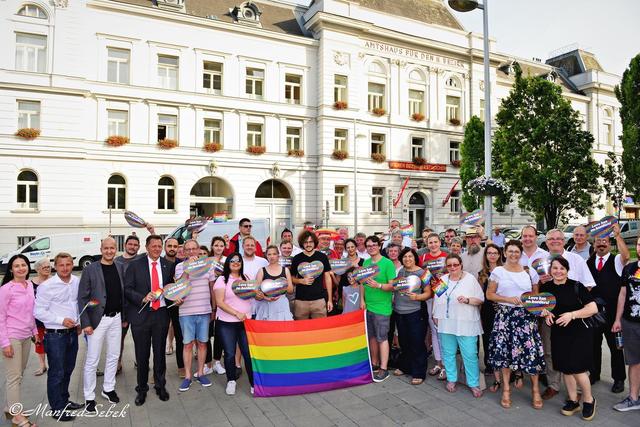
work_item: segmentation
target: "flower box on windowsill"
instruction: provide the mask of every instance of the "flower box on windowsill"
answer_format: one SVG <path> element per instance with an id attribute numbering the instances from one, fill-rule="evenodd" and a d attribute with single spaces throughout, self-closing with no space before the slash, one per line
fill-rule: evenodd
<path id="1" fill-rule="evenodd" d="M 344 101 L 337 101 L 333 104 L 333 108 L 337 110 L 343 110 L 348 108 L 348 103 Z"/>
<path id="2" fill-rule="evenodd" d="M 291 157 L 303 157 L 304 155 L 304 150 L 300 150 L 293 149 L 289 150 L 287 155 Z"/>
<path id="3" fill-rule="evenodd" d="M 209 152 L 217 152 L 221 150 L 222 149 L 222 145 L 220 143 L 216 142 L 206 142 L 208 143 L 204 143 L 203 147 L 204 151 Z"/>
<path id="4" fill-rule="evenodd" d="M 266 151 L 266 147 L 262 146 L 249 146 L 246 148 L 246 152 L 250 154 L 256 155 L 260 155 L 265 153 Z"/>
<path id="5" fill-rule="evenodd" d="M 18 130 L 14 135 L 24 139 L 31 140 L 35 139 L 35 138 L 39 137 L 41 132 L 40 129 L 32 128 L 23 128 Z"/>
<path id="6" fill-rule="evenodd" d="M 178 146 L 178 141 L 173 139 L 169 139 L 165 138 L 166 139 L 159 140 L 157 144 L 162 149 L 170 149 L 174 148 Z"/>
<path id="7" fill-rule="evenodd" d="M 455 118 L 451 118 L 450 120 L 449 118 L 449 123 L 454 126 L 459 126 L 461 123 L 459 119 Z"/>
<path id="8" fill-rule="evenodd" d="M 347 158 L 348 156 L 348 152 L 345 150 L 334 150 L 332 154 L 332 158 L 336 160 L 343 160 Z"/>
<path id="9" fill-rule="evenodd" d="M 385 162 L 386 158 L 385 154 L 379 153 L 372 153 L 371 156 L 372 161 L 376 162 L 377 163 L 381 163 Z"/>
<path id="10" fill-rule="evenodd" d="M 413 163 L 414 164 L 420 166 L 424 165 L 427 163 L 426 159 L 425 159 L 421 157 L 414 157 L 412 161 Z"/>
<path id="11" fill-rule="evenodd" d="M 115 147 L 121 146 L 129 143 L 130 141 L 128 137 L 124 136 L 116 135 L 112 135 L 107 138 L 105 142 L 106 142 L 106 144 L 110 146 Z"/>
<path id="12" fill-rule="evenodd" d="M 412 120 L 413 120 L 417 122 L 421 122 L 421 121 L 425 120 L 425 115 L 421 113 L 415 113 L 411 115 Z"/>
<path id="13" fill-rule="evenodd" d="M 371 111 L 372 114 L 379 117 L 384 115 L 386 114 L 386 110 L 382 108 L 373 108 Z"/>
<path id="14" fill-rule="evenodd" d="M 452 166 L 456 167 L 460 167 L 461 163 L 461 160 L 452 160 L 451 163 Z"/>

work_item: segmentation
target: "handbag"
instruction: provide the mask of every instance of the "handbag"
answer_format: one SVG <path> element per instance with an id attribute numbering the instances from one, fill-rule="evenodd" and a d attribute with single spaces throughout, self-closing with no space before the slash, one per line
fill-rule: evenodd
<path id="1" fill-rule="evenodd" d="M 599 328 L 605 326 L 607 322 L 606 317 L 606 308 L 604 299 L 595 296 L 594 301 L 596 304 L 598 309 L 597 313 L 587 318 L 581 319 L 583 323 L 587 328 L 594 329 Z M 574 283 L 574 290 L 575 294 L 578 299 L 579 303 L 584 307 L 584 305 L 579 295 L 579 286 L 583 286 L 579 283 Z"/>

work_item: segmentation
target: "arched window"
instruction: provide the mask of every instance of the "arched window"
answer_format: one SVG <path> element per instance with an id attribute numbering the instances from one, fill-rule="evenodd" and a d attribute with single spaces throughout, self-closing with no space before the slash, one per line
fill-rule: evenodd
<path id="1" fill-rule="evenodd" d="M 276 180 L 271 179 L 263 182 L 256 191 L 255 196 L 257 198 L 275 198 L 290 199 L 290 194 L 288 189 L 283 183 Z"/>
<path id="2" fill-rule="evenodd" d="M 613 114 L 611 108 L 604 108 L 603 111 L 602 127 L 603 127 L 602 143 L 608 145 L 614 145 L 615 140 L 614 135 L 614 127 Z"/>
<path id="3" fill-rule="evenodd" d="M 19 173 L 17 179 L 17 200 L 18 208 L 25 209 L 38 209 L 38 178 L 34 171 L 26 170 Z"/>
<path id="4" fill-rule="evenodd" d="M 115 174 L 109 178 L 108 183 L 108 200 L 107 207 L 110 209 L 122 210 L 126 209 L 126 182 L 123 176 Z"/>
<path id="5" fill-rule="evenodd" d="M 376 61 L 372 61 L 369 67 L 368 71 L 371 73 L 386 75 L 386 71 L 384 66 L 380 63 Z"/>
<path id="6" fill-rule="evenodd" d="M 377 61 L 372 61 L 368 67 L 368 85 L 367 92 L 368 106 L 368 111 L 372 112 L 377 115 L 382 115 L 386 113 L 386 85 L 387 81 L 386 72 L 384 65 Z"/>
<path id="7" fill-rule="evenodd" d="M 424 76 L 419 70 L 415 69 L 411 71 L 409 75 L 409 80 L 411 80 L 417 82 L 424 82 L 425 79 Z"/>
<path id="8" fill-rule="evenodd" d="M 409 116 L 414 118 L 414 120 L 423 120 L 425 113 L 425 88 L 425 78 L 422 72 L 414 68 L 409 74 L 408 88 L 408 108 Z"/>
<path id="9" fill-rule="evenodd" d="M 157 206 L 158 210 L 175 210 L 175 184 L 173 178 L 166 176 L 164 176 L 159 179 L 158 184 L 158 202 Z"/>
<path id="10" fill-rule="evenodd" d="M 445 80 L 446 94 L 446 121 L 453 125 L 460 125 L 462 121 L 462 84 L 458 77 L 454 76 L 450 76 Z"/>
<path id="11" fill-rule="evenodd" d="M 18 12 L 18 15 L 37 18 L 44 19 L 48 19 L 46 12 L 40 7 L 32 4 L 28 4 L 21 7 Z"/>

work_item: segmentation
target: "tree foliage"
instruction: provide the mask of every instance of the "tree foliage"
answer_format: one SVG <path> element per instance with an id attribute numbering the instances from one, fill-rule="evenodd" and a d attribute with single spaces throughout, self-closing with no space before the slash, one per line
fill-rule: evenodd
<path id="1" fill-rule="evenodd" d="M 622 208 L 625 195 L 625 175 L 624 168 L 619 157 L 613 152 L 608 152 L 607 155 L 609 160 L 604 168 L 603 175 L 603 185 L 607 198 L 611 200 L 618 216 L 620 215 L 620 211 Z"/>
<path id="2" fill-rule="evenodd" d="M 498 126 L 494 140 L 494 160 L 496 164 L 496 175 L 505 181 L 517 197 L 520 207 L 534 213 L 538 219 L 545 218 L 547 228 L 556 227 L 558 223 L 571 217 L 571 209 L 581 216 L 591 213 L 601 188 L 598 181 L 602 169 L 594 160 L 591 151 L 594 137 L 588 132 L 582 130 L 578 114 L 563 96 L 560 87 L 540 76 L 524 77 L 520 66 L 515 63 L 515 83 L 509 96 L 503 100 L 501 108 L 496 117 Z"/>
<path id="3" fill-rule="evenodd" d="M 631 60 L 628 69 L 623 73 L 623 77 L 620 85 L 615 87 L 615 94 L 621 105 L 620 110 L 620 115 L 622 123 L 622 143 L 623 147 L 622 162 L 626 179 L 625 180 L 625 186 L 627 191 L 634 195 L 634 199 L 640 198 L 640 158 L 640 53 Z"/>
<path id="4" fill-rule="evenodd" d="M 462 197 L 462 203 L 465 209 L 469 212 L 476 210 L 481 206 L 482 198 L 470 191 L 467 186 L 468 182 L 484 174 L 484 123 L 474 114 L 466 125 L 465 129 L 464 138 L 460 148 L 461 159 L 460 172 L 460 176 L 463 194 Z"/>

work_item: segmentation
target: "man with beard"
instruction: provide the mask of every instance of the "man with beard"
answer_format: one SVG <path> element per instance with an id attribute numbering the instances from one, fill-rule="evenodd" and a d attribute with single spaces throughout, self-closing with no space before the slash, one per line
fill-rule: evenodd
<path id="1" fill-rule="evenodd" d="M 185 371 L 183 355 L 183 337 L 179 319 L 179 305 L 173 305 L 167 310 L 170 318 L 170 327 L 173 331 L 173 334 L 175 338 L 175 349 L 176 361 L 178 369 L 178 374 L 180 378 L 185 378 Z M 170 237 L 165 240 L 164 245 L 164 250 L 165 254 L 164 259 L 174 264 L 182 262 L 177 256 L 179 247 L 179 241 L 175 238 Z"/>
<path id="2" fill-rule="evenodd" d="M 482 263 L 484 255 L 484 248 L 481 247 L 481 243 L 483 231 L 482 227 L 470 227 L 466 232 L 465 238 L 467 251 L 461 255 L 465 271 L 473 275 L 477 280 L 478 274 L 482 269 Z"/>
<path id="3" fill-rule="evenodd" d="M 592 296 L 601 298 L 605 303 L 607 323 L 599 328 L 594 328 L 594 359 L 590 379 L 592 385 L 600 380 L 602 348 L 602 338 L 604 333 L 611 355 L 611 372 L 613 380 L 612 393 L 619 393 L 623 391 L 626 377 L 623 352 L 616 347 L 614 335 L 611 330 L 615 319 L 619 291 L 622 283 L 622 272 L 630 257 L 630 253 L 621 235 L 619 227 L 616 223 L 613 230 L 619 254 L 611 256 L 611 243 L 608 235 L 603 238 L 596 238 L 594 243 L 595 253 L 591 255 L 587 261 L 587 265 L 597 285 L 592 292 Z"/>

